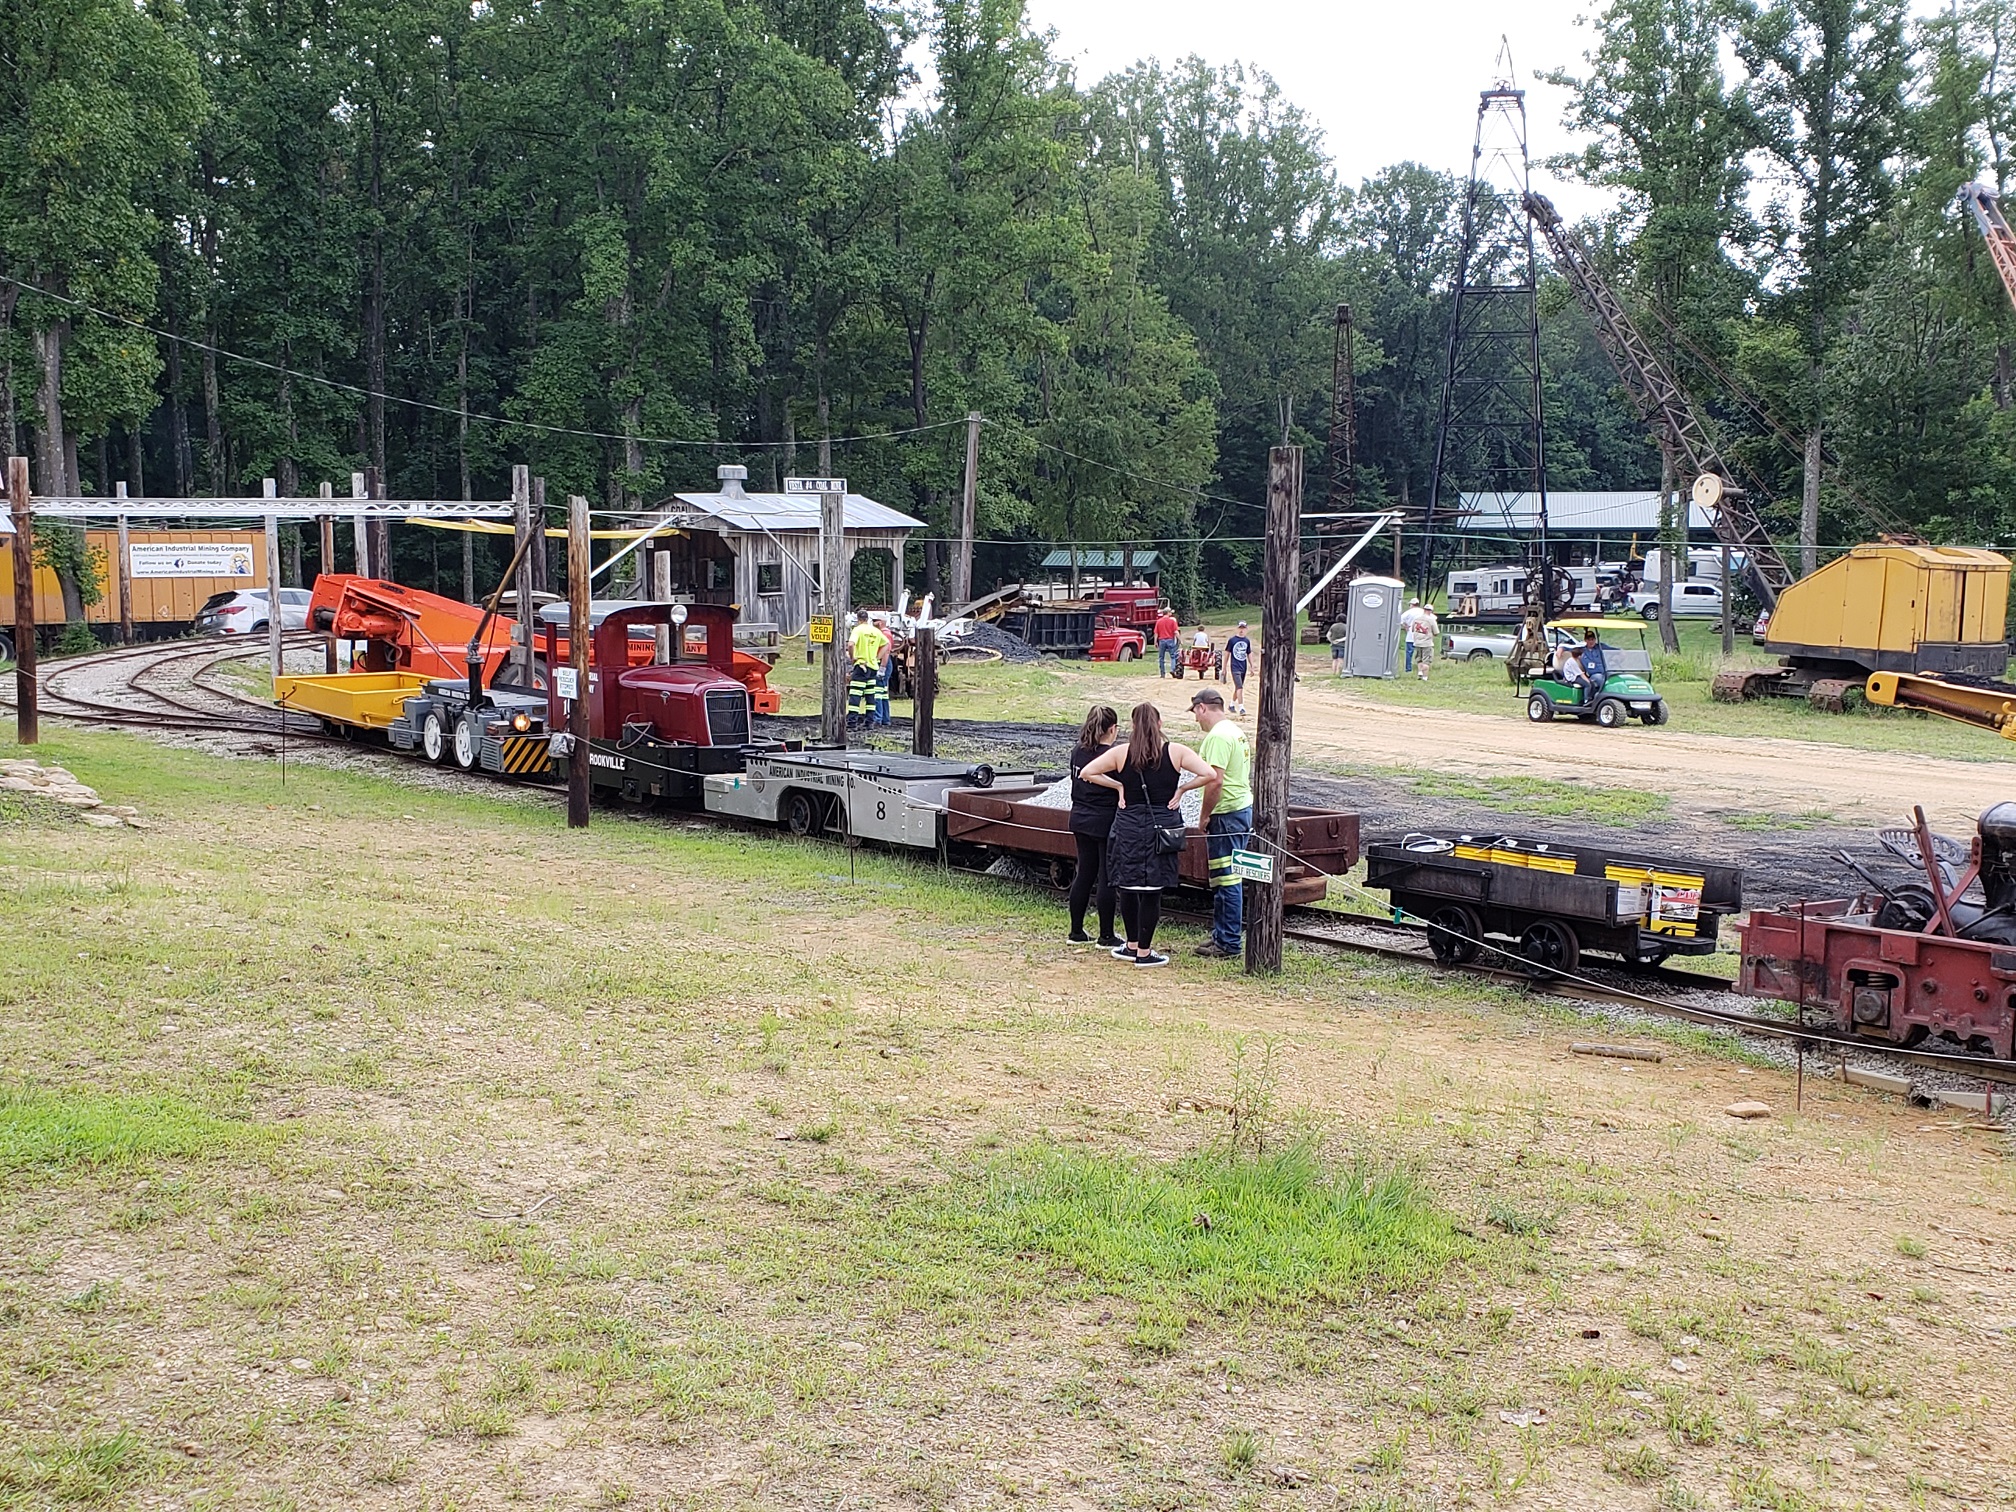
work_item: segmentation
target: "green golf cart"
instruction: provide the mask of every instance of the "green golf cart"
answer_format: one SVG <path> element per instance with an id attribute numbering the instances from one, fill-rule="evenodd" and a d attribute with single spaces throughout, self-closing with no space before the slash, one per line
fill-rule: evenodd
<path id="1" fill-rule="evenodd" d="M 1647 725 L 1664 725 L 1669 717 L 1666 702 L 1650 682 L 1651 654 L 1645 628 L 1626 621 L 1589 618 L 1555 620 L 1547 626 L 1557 644 L 1569 637 L 1578 642 L 1586 630 L 1596 631 L 1603 669 L 1593 686 L 1566 682 L 1550 672 L 1531 678 L 1526 711 L 1530 721 L 1541 724 L 1561 717 L 1595 722 L 1608 729 L 1620 726 L 1635 718 Z M 1613 643 L 1631 640 L 1635 636 L 1636 646 Z"/>

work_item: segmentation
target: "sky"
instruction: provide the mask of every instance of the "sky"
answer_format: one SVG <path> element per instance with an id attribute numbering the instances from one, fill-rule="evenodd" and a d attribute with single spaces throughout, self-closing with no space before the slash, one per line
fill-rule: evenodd
<path id="1" fill-rule="evenodd" d="M 1297 0 L 1027 0 L 1032 24 L 1056 31 L 1055 55 L 1070 62 L 1087 85 L 1150 54 L 1168 63 L 1194 52 L 1212 63 L 1246 62 L 1272 75 L 1286 97 L 1318 120 L 1342 182 L 1353 187 L 1387 165 L 1409 159 L 1455 174 L 1467 174 L 1480 90 L 1494 85 L 1499 47 L 1508 40 L 1518 83 L 1528 91 L 1529 150 L 1536 161 L 1534 183 L 1572 217 L 1603 209 L 1603 192 L 1559 181 L 1539 166 L 1540 160 L 1580 145 L 1561 125 L 1569 91 L 1539 82 L 1534 75 L 1562 67 L 1579 74 L 1592 33 L 1576 19 L 1598 7 L 1592 0 L 1525 0 L 1512 5 L 1477 0 L 1415 0 L 1369 5 Z"/>

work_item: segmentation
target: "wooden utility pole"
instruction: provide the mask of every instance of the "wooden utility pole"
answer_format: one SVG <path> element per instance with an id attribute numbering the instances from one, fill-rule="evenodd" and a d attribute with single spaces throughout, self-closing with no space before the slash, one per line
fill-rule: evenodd
<path id="1" fill-rule="evenodd" d="M 390 543 L 390 520 L 380 515 L 370 520 L 371 555 L 375 573 L 382 580 L 395 581 Z M 366 492 L 373 500 L 382 500 L 385 496 L 384 481 L 377 466 L 369 466 L 365 471 Z"/>
<path id="2" fill-rule="evenodd" d="M 534 636 L 532 547 L 544 548 L 543 522 L 534 523 L 529 466 L 518 464 L 512 467 L 512 497 L 514 509 L 514 560 L 519 564 L 513 585 L 515 600 L 515 624 L 510 662 L 518 669 L 517 682 L 528 689 L 536 682 L 532 675 Z M 573 549 L 570 499 L 570 555 Z M 570 603 L 572 594 L 572 570 L 570 561 Z"/>
<path id="3" fill-rule="evenodd" d="M 935 753 L 935 697 L 937 689 L 936 625 L 918 624 L 913 635 L 914 660 L 912 690 L 913 698 L 913 755 L 932 757 Z"/>
<path id="4" fill-rule="evenodd" d="M 8 488 L 13 529 L 14 628 L 17 736 L 19 744 L 30 745 L 39 742 L 39 696 L 33 578 L 33 527 L 30 505 L 28 458 L 15 455 L 8 460 Z"/>
<path id="5" fill-rule="evenodd" d="M 568 778 L 567 824 L 571 828 L 587 827 L 590 819 L 591 741 L 590 701 L 592 693 L 589 651 L 592 632 L 590 606 L 591 541 L 587 498 L 577 495 L 569 497 L 568 554 L 569 615 L 568 635 L 575 696 L 570 705 L 569 728 L 572 740 Z M 524 469 L 514 467 L 514 499 L 519 477 Z"/>
<path id="6" fill-rule="evenodd" d="M 326 512 L 317 516 L 319 555 L 318 576 L 323 573 L 335 574 L 335 532 L 333 516 Z M 338 652 L 334 634 L 324 637 L 325 671 L 330 674 L 338 672 Z M 332 486 L 326 481 L 320 485 L 320 497 L 325 500 L 332 499 Z"/>
<path id="7" fill-rule="evenodd" d="M 832 628 L 822 667 L 822 740 L 831 745 L 846 745 L 846 692 L 848 673 L 847 620 L 851 591 L 850 565 L 845 534 L 844 493 L 826 491 L 820 495 L 822 560 L 821 577 L 821 601 Z"/>
<path id="8" fill-rule="evenodd" d="M 373 576 L 368 516 L 360 511 L 352 516 L 354 565 L 357 576 L 368 578 Z M 354 471 L 351 477 L 351 495 L 353 500 L 366 498 L 365 474 Z"/>
<path id="9" fill-rule="evenodd" d="M 551 591 L 550 557 L 548 539 L 545 533 L 547 527 L 546 508 L 546 480 L 541 476 L 534 476 L 531 482 L 532 521 L 537 535 L 530 557 L 533 564 L 533 588 L 535 593 L 546 593 Z"/>
<path id="10" fill-rule="evenodd" d="M 121 644 L 131 645 L 134 635 L 132 612 L 130 520 L 122 513 L 117 519 L 118 577 L 118 594 Z M 116 485 L 116 496 L 122 499 L 128 497 L 128 485 L 122 482 Z"/>
<path id="11" fill-rule="evenodd" d="M 972 599 L 972 561 L 976 526 L 979 437 L 982 415 L 978 412 L 968 412 L 965 463 L 957 553 L 953 568 L 952 599 L 955 606 L 962 606 Z"/>
<path id="12" fill-rule="evenodd" d="M 1262 608 L 1262 649 L 1258 714 L 1252 769 L 1254 824 L 1250 847 L 1272 859 L 1273 881 L 1250 885 L 1245 969 L 1252 974 L 1278 974 L 1282 963 L 1285 879 L 1290 862 L 1286 852 L 1297 635 L 1295 607 L 1299 580 L 1299 527 L 1303 484 L 1302 448 L 1282 445 L 1270 451 Z"/>
<path id="13" fill-rule="evenodd" d="M 1721 594 L 1721 631 L 1722 653 L 1725 658 L 1733 655 L 1734 646 L 1733 629 L 1733 597 L 1731 575 L 1731 553 L 1727 540 L 1720 544 Z"/>
<path id="14" fill-rule="evenodd" d="M 670 551 L 661 548 L 649 552 L 650 593 L 652 600 L 663 603 L 671 599 L 672 560 Z M 670 663 L 673 658 L 672 636 L 683 632 L 673 626 L 659 626 L 656 633 L 657 643 L 657 660 Z"/>
<path id="15" fill-rule="evenodd" d="M 284 610 L 282 596 L 280 534 L 278 513 L 269 513 L 265 516 L 264 527 L 268 606 L 268 642 L 272 676 L 276 679 L 284 673 Z M 262 495 L 269 500 L 277 497 L 275 479 L 263 479 Z"/>

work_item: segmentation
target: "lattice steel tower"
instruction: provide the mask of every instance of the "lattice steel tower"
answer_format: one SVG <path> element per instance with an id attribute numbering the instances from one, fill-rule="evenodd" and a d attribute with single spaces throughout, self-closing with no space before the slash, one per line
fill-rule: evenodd
<path id="1" fill-rule="evenodd" d="M 1420 534 L 1417 574 L 1423 593 L 1431 588 L 1437 523 L 1460 514 L 1462 487 L 1486 496 L 1477 513 L 1502 515 L 1509 530 L 1523 533 L 1520 514 L 1533 519 L 1533 565 L 1548 561 L 1546 483 L 1535 244 L 1532 224 L 1524 206 L 1530 179 L 1525 92 L 1515 85 L 1508 47 L 1500 50 L 1500 80 L 1480 95 L 1459 254 L 1455 274 L 1430 492 Z M 1552 614 L 1552 572 L 1536 572 L 1544 610 Z M 1524 496 L 1528 509 L 1516 510 L 1514 496 Z"/>

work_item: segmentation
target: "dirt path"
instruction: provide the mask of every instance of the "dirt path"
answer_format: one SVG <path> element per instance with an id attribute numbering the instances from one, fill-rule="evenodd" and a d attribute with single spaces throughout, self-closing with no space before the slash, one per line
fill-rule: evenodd
<path id="1" fill-rule="evenodd" d="M 1920 802 L 1937 828 L 1968 835 L 1982 809 L 2013 794 L 2007 774 L 1997 766 L 1903 753 L 1867 751 L 1795 740 L 1712 736 L 1672 729 L 1612 731 L 1568 721 L 1534 726 L 1521 718 L 1434 708 L 1396 707 L 1353 694 L 1326 676 L 1305 671 L 1296 701 L 1295 740 L 1298 762 L 1580 780 L 1665 795 L 1677 812 L 1805 814 L 1820 809 L 1856 829 L 1897 822 Z M 1141 682 L 1109 679 L 1102 686 L 1112 698 L 1139 699 Z M 1158 699 L 1168 709 L 1181 708 L 1195 684 Z"/>

